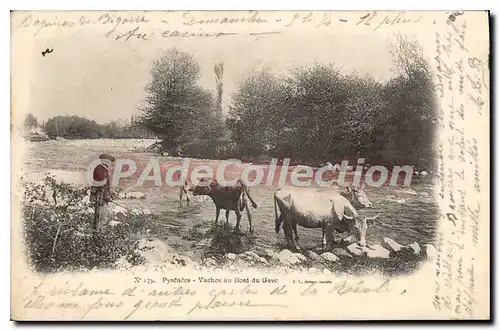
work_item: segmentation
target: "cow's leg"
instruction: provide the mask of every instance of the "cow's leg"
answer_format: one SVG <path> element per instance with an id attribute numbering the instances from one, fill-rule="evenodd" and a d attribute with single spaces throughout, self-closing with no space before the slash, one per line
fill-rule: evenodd
<path id="1" fill-rule="evenodd" d="M 281 222 L 284 235 L 287 242 L 287 244 L 289 240 L 288 233 L 288 224 L 286 220 L 287 219 L 282 216 L 284 215 L 280 215 L 280 222 Z"/>
<path id="2" fill-rule="evenodd" d="M 252 233 L 253 233 L 252 221 L 252 217 L 250 211 L 248 207 L 248 203 L 245 207 L 248 219 L 249 225 L 249 232 Z"/>
<path id="3" fill-rule="evenodd" d="M 234 210 L 236 215 L 237 220 L 234 232 L 238 232 L 240 231 L 239 227 L 240 227 L 241 216 L 242 218 L 241 212 L 238 207 Z"/>
<path id="4" fill-rule="evenodd" d="M 299 238 L 297 230 L 297 222 L 295 221 L 291 222 L 293 223 L 293 230 L 295 234 L 295 239 L 298 243 L 299 239 Z"/>
<path id="5" fill-rule="evenodd" d="M 184 189 L 182 186 L 179 191 L 179 199 L 180 205 L 182 208 L 182 202 L 184 194 Z"/>
<path id="6" fill-rule="evenodd" d="M 217 205 L 216 207 L 216 211 L 215 224 L 216 229 L 218 226 L 218 220 L 220 213 L 220 209 Z"/>
<path id="7" fill-rule="evenodd" d="M 326 225 L 324 230 L 326 234 L 326 251 L 331 251 L 333 248 L 334 239 L 333 232 L 333 228 L 334 227 Z"/>
<path id="8" fill-rule="evenodd" d="M 230 223 L 229 222 L 229 216 L 230 210 L 226 210 L 225 216 L 226 220 L 226 224 Z"/>
<path id="9" fill-rule="evenodd" d="M 289 248 L 293 251 L 298 251 L 301 249 L 300 248 L 296 242 L 293 235 L 294 229 L 295 231 L 296 223 L 293 219 L 287 219 L 289 218 L 285 219 L 286 228 L 285 232 L 287 233 L 288 237 L 287 243 L 289 243 Z"/>
<path id="10" fill-rule="evenodd" d="M 288 248 L 291 248 L 290 233 L 291 233 L 290 229 L 290 225 L 288 224 L 288 220 L 281 215 L 280 217 L 282 217 L 282 226 L 285 238 L 287 245 Z"/>

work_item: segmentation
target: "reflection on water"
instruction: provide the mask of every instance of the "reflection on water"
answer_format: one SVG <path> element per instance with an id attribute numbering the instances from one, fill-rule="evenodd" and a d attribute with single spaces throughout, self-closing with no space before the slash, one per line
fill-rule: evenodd
<path id="1" fill-rule="evenodd" d="M 373 204 L 373 209 L 362 212 L 372 216 L 381 213 L 374 228 L 370 228 L 367 234 L 367 241 L 374 243 L 380 243 L 384 237 L 390 237 L 403 244 L 414 242 L 427 243 L 433 241 L 438 217 L 438 207 L 435 201 L 431 179 L 413 181 L 411 188 L 389 187 L 374 188 L 369 186 L 365 190 Z M 153 141 L 125 140 L 106 140 L 80 140 L 50 141 L 30 143 L 24 159 L 23 172 L 25 177 L 35 180 L 47 172 L 53 172 L 59 179 L 79 184 L 84 183 L 87 166 L 100 154 L 106 152 L 118 158 L 132 158 L 138 163 L 146 164 L 151 156 L 157 155 L 145 153 L 135 153 L 130 150 L 138 146 L 148 146 Z M 198 208 L 186 207 L 180 208 L 178 200 L 178 193 L 175 188 L 163 187 L 150 187 L 127 186 L 125 181 L 124 191 L 142 191 L 148 197 L 144 200 L 119 201 L 123 204 L 128 204 L 132 207 L 148 208 L 154 212 L 174 211 L 177 213 L 189 208 L 189 217 L 183 217 L 180 221 L 189 227 L 199 222 L 213 222 L 215 215 L 215 208 L 211 201 L 193 201 Z M 274 209 L 272 195 L 275 188 L 259 186 L 251 188 L 251 194 L 258 205 L 257 209 L 252 210 L 254 228 L 257 236 L 256 241 L 257 246 L 268 247 L 275 244 L 277 240 L 274 230 Z M 300 245 L 307 247 L 315 247 L 321 243 L 321 229 L 307 229 L 299 227 Z M 244 214 L 241 225 L 244 230 L 249 227 Z M 235 224 L 235 215 L 231 212 L 230 221 Z M 159 160 L 168 160 L 165 156 Z M 218 161 L 208 161 L 213 164 Z"/>

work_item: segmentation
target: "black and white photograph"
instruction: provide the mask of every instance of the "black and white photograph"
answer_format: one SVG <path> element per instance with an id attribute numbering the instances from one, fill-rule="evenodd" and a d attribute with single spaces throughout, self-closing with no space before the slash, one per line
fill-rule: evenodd
<path id="1" fill-rule="evenodd" d="M 228 320 L 489 319 L 489 15 L 487 11 L 328 11 L 164 11 L 57 12 L 15 11 L 11 13 L 12 262 L 12 289 L 21 295 L 13 299 L 11 317 L 17 320 Z M 378 302 L 372 309 L 357 316 L 355 301 L 363 307 Z M 328 311 L 327 305 L 345 306 L 341 311 Z"/>

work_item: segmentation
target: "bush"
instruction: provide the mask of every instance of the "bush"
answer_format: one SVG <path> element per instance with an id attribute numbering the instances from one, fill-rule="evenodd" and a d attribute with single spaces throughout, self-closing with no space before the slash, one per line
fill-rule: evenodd
<path id="1" fill-rule="evenodd" d="M 106 227 L 94 232 L 90 223 L 93 217 L 93 210 L 87 200 L 89 187 L 80 188 L 67 183 L 59 182 L 49 173 L 41 184 L 23 182 L 24 193 L 23 206 L 23 222 L 24 238 L 29 262 L 36 271 L 43 272 L 48 272 L 64 270 L 86 270 L 94 268 L 111 268 L 118 259 L 124 257 L 133 265 L 143 262 L 134 251 L 134 244 L 138 227 L 133 225 L 137 223 L 130 216 L 122 220 L 124 226 Z"/>
<path id="2" fill-rule="evenodd" d="M 207 255 L 222 255 L 228 253 L 234 253 L 239 254 L 252 249 L 254 246 L 255 237 L 251 234 L 244 232 L 234 232 L 234 230 L 230 224 L 224 222 L 213 227 L 207 234 L 211 239 L 210 244 L 205 253 Z"/>

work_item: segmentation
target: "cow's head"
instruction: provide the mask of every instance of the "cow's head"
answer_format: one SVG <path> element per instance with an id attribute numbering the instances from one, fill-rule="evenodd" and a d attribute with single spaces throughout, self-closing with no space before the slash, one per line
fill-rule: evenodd
<path id="1" fill-rule="evenodd" d="M 358 214 L 353 216 L 349 216 L 342 214 L 344 218 L 348 219 L 350 231 L 353 231 L 360 246 L 366 246 L 366 233 L 368 228 L 373 226 L 375 222 L 373 221 L 381 215 L 379 214 L 372 217 L 365 217 Z"/>
<path id="2" fill-rule="evenodd" d="M 215 185 L 216 185 L 215 181 L 206 179 L 201 179 L 197 185 L 191 185 L 191 186 L 188 190 L 190 193 L 191 191 L 194 196 L 203 195 L 210 195 L 214 186 Z"/>
<path id="3" fill-rule="evenodd" d="M 368 198 L 364 190 L 364 182 L 361 187 L 352 185 L 346 188 L 346 192 L 341 194 L 346 197 L 356 209 L 368 208 L 372 208 L 372 204 Z"/>

